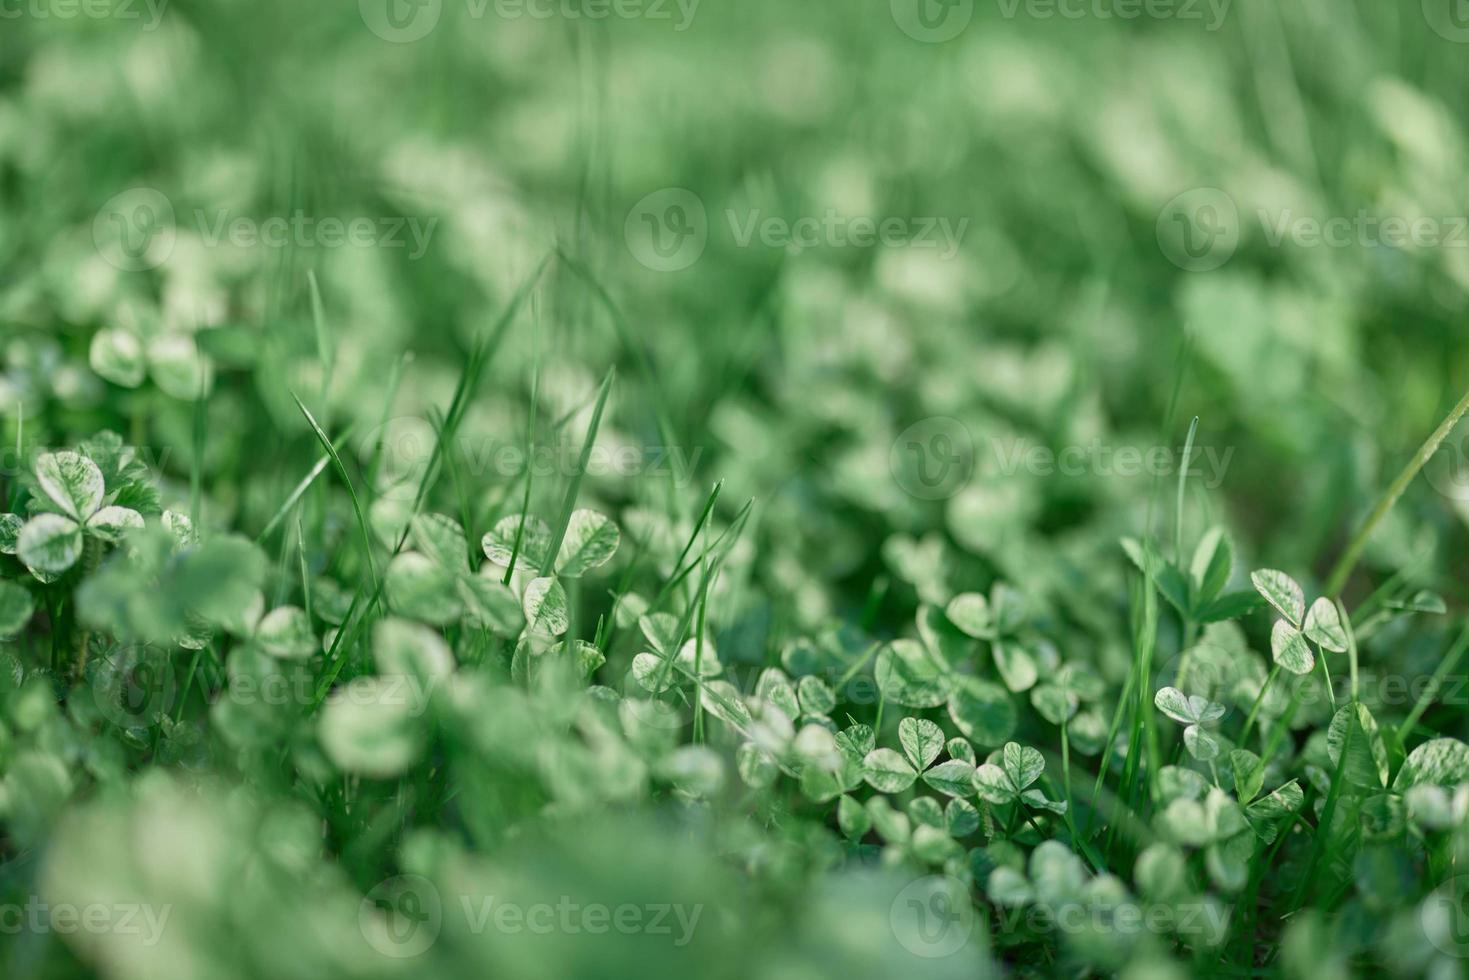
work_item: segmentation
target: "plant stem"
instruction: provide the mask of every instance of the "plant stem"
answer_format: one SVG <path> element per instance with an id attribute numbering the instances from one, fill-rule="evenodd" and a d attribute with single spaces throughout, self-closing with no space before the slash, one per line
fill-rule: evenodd
<path id="1" fill-rule="evenodd" d="M 1338 595 L 1355 568 L 1368 541 L 1380 522 L 1386 517 L 1419 472 L 1433 456 L 1458 423 L 1469 411 L 1469 391 L 1433 432 L 1387 489 L 1366 521 L 1351 540 L 1330 574 L 1325 592 L 1328 596 L 1334 598 Z"/>

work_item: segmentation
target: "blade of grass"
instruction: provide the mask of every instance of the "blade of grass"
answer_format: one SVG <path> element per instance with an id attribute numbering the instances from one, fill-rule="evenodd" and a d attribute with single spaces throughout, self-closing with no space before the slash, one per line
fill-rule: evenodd
<path id="1" fill-rule="evenodd" d="M 372 541 L 365 514 L 347 470 L 331 440 L 299 397 L 292 391 L 292 398 L 330 457 L 338 474 L 349 494 L 362 539 L 365 560 L 372 580 L 375 586 L 378 580 L 372 555 Z"/>
<path id="2" fill-rule="evenodd" d="M 605 408 L 615 378 L 615 368 L 611 368 L 603 380 L 588 428 L 577 465 L 571 477 L 540 571 L 541 576 L 550 575 L 571 518 L 582 481 L 585 475 Z"/>
<path id="3" fill-rule="evenodd" d="M 1419 449 L 1384 493 L 1367 519 L 1351 540 L 1328 577 L 1325 591 L 1327 596 L 1334 598 L 1340 593 L 1360 559 L 1366 545 L 1377 527 L 1392 509 L 1420 471 L 1431 459 L 1459 422 L 1469 411 L 1469 391 L 1449 413 Z"/>

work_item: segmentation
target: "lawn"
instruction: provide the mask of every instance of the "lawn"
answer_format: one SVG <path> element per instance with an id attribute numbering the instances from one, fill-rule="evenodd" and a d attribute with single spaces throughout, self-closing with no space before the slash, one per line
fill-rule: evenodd
<path id="1" fill-rule="evenodd" d="M 798 4 L 766 0 L 0 0 L 0 978 L 49 980 L 717 977 L 1460 977 L 1469 958 L 1469 421 L 1469 45 L 1462 0 L 871 0 Z"/>

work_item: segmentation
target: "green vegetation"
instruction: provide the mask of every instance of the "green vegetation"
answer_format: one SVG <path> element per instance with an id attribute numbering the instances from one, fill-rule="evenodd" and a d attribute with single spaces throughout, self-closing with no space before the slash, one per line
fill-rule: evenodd
<path id="1" fill-rule="evenodd" d="M 1465 42 L 1451 4 L 902 0 L 862 5 L 710 0 L 0 1 L 0 975 L 7 978 L 910 977 L 1460 976 L 1469 957 L 1469 619 L 1465 619 L 1469 249 Z"/>

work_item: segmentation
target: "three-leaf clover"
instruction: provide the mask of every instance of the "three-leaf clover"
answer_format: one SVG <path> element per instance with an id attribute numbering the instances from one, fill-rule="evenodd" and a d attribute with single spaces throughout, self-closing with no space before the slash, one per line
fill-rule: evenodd
<path id="1" fill-rule="evenodd" d="M 963 593 L 950 600 L 945 611 L 947 618 L 966 635 L 989 643 L 996 668 L 1007 688 L 1016 693 L 1030 690 L 1040 677 L 1032 647 L 1032 640 L 1024 632 L 1027 616 L 1023 599 L 1018 592 L 1001 581 L 992 586 L 989 599 L 979 593 Z"/>
<path id="2" fill-rule="evenodd" d="M 956 798 L 968 795 L 974 772 L 973 764 L 961 758 L 952 758 L 937 765 L 933 765 L 947 744 L 942 729 L 932 721 L 909 717 L 899 723 L 899 738 L 903 751 L 902 755 L 889 748 L 879 748 L 869 752 L 864 761 L 864 776 L 870 784 L 882 792 L 893 793 L 905 791 L 921 776 L 926 784 L 944 794 Z"/>
<path id="3" fill-rule="evenodd" d="M 520 601 L 489 564 L 476 575 L 470 568 L 466 535 L 457 521 L 439 514 L 416 514 L 409 523 L 410 550 L 401 551 L 388 565 L 385 587 L 389 605 L 401 615 L 440 627 L 462 618 L 501 636 L 518 634 L 524 622 Z"/>
<path id="4" fill-rule="evenodd" d="M 81 555 L 85 539 L 91 538 L 106 542 L 116 542 L 125 530 L 144 526 L 142 515 L 129 507 L 103 506 L 106 495 L 103 473 L 94 461 L 76 451 L 40 454 L 35 461 L 34 474 L 37 485 L 55 511 L 48 510 L 35 515 L 20 528 L 14 543 L 14 552 L 39 580 L 51 583 L 73 566 Z M 6 515 L 13 528 L 14 515 Z"/>
<path id="5" fill-rule="evenodd" d="M 1184 733 L 1185 745 L 1192 756 L 1199 761 L 1209 761 L 1219 756 L 1220 742 L 1203 726 L 1215 724 L 1225 715 L 1227 707 L 1201 696 L 1184 694 L 1176 688 L 1164 687 L 1158 691 L 1155 697 L 1155 706 L 1171 719 L 1186 726 Z"/>
<path id="6" fill-rule="evenodd" d="M 999 765 L 987 761 L 974 772 L 974 786 L 979 796 L 992 804 L 1001 805 L 1020 803 L 1035 809 L 1044 809 L 1059 814 L 1066 813 L 1067 803 L 1049 800 L 1039 789 L 1029 788 L 1043 776 L 1045 768 L 1044 757 L 1037 749 L 1009 741 L 1003 748 Z"/>
<path id="7" fill-rule="evenodd" d="M 1308 675 L 1316 663 L 1308 641 L 1313 642 L 1324 651 L 1347 652 L 1348 638 L 1337 604 L 1325 597 L 1318 598 L 1307 611 L 1302 587 L 1285 572 L 1270 569 L 1253 572 L 1251 577 L 1255 588 L 1284 618 L 1276 621 L 1272 629 L 1272 656 L 1279 666 L 1297 675 Z"/>

